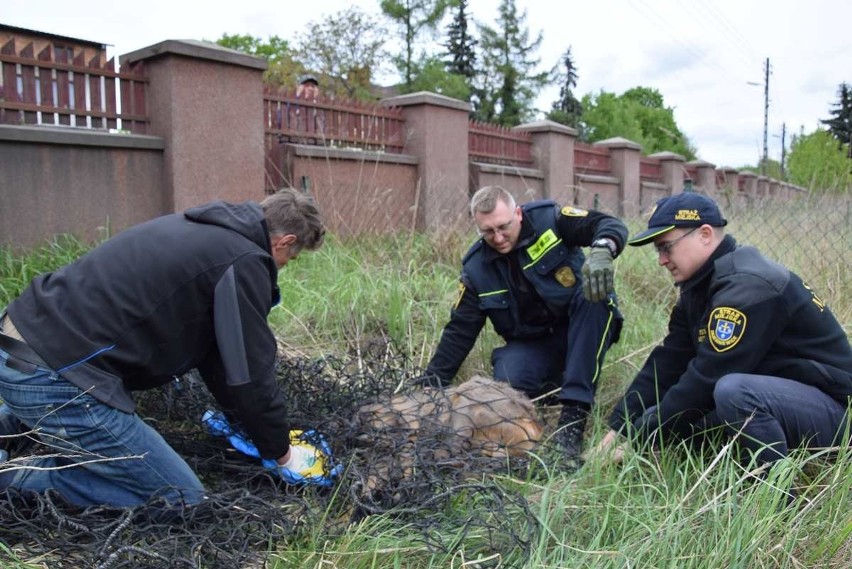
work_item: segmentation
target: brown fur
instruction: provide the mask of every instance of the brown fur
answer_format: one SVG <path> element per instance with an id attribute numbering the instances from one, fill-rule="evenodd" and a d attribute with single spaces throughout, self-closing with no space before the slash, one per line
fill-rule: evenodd
<path id="1" fill-rule="evenodd" d="M 484 455 L 493 457 L 522 456 L 534 447 L 542 435 L 543 428 L 537 417 L 535 407 L 525 395 L 504 382 L 499 382 L 480 376 L 475 376 L 462 384 L 448 388 L 439 393 L 432 389 L 396 396 L 388 401 L 382 401 L 363 406 L 359 411 L 359 423 L 370 430 L 405 432 L 410 439 L 417 437 L 418 430 L 427 423 L 448 429 L 457 437 L 463 448 L 480 452 Z"/>
<path id="2" fill-rule="evenodd" d="M 490 457 L 520 457 L 533 448 L 541 437 L 543 428 L 537 417 L 535 407 L 526 395 L 507 384 L 480 376 L 475 376 L 462 384 L 441 390 L 428 388 L 362 406 L 357 414 L 358 438 L 363 444 L 383 452 L 372 462 L 370 471 L 362 482 L 363 497 L 371 500 L 397 483 L 414 477 L 416 458 L 456 468 L 465 468 L 465 460 L 471 452 Z M 440 444 L 433 448 L 418 448 L 419 437 L 429 435 L 440 437 Z M 391 498 L 395 504 L 402 498 L 394 492 Z"/>

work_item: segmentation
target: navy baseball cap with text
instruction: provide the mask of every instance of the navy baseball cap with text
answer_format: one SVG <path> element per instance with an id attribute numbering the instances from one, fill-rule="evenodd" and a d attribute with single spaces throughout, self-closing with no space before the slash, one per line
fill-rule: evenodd
<path id="1" fill-rule="evenodd" d="M 648 222 L 648 229 L 639 233 L 627 241 L 630 246 L 641 246 L 649 243 L 659 236 L 678 227 L 697 227 L 707 224 L 714 227 L 722 227 L 727 224 L 727 220 L 723 218 L 718 206 L 713 200 L 706 196 L 692 192 L 684 192 L 660 199 L 655 205 L 651 216 Z"/>

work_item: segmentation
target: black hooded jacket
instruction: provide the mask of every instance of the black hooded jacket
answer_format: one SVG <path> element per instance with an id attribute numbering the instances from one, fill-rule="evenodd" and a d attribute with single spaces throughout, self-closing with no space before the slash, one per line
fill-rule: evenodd
<path id="1" fill-rule="evenodd" d="M 130 392 L 159 386 L 196 367 L 220 405 L 237 416 L 265 459 L 284 456 L 289 446 L 284 397 L 277 385 L 275 370 L 276 341 L 266 321 L 270 310 L 278 302 L 277 271 L 262 210 L 257 203 L 230 204 L 218 201 L 177 214 L 167 215 L 127 229 L 62 269 L 36 277 L 29 286 L 7 309 L 23 339 L 61 376 L 103 402 L 124 412 L 133 412 L 135 406 Z"/>

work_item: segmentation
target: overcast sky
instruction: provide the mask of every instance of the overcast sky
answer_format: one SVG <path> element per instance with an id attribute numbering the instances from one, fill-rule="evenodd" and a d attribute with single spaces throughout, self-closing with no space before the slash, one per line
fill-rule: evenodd
<path id="1" fill-rule="evenodd" d="M 674 107 L 676 121 L 698 150 L 699 157 L 722 167 L 756 164 L 762 152 L 764 123 L 764 61 L 770 60 L 768 142 L 770 158 L 780 159 L 782 126 L 786 124 L 787 146 L 793 133 L 814 131 L 836 101 L 839 83 L 852 83 L 852 0 L 586 0 L 578 3 L 560 0 L 517 0 L 518 10 L 526 10 L 528 27 L 532 34 L 542 31 L 541 70 L 549 70 L 570 45 L 579 74 L 576 96 L 603 90 L 619 94 L 635 85 L 659 89 L 668 107 Z M 379 0 L 252 0 L 195 2 L 152 0 L 142 2 L 29 0 L 0 0 L 0 23 L 109 44 L 112 57 L 169 39 L 217 39 L 223 34 L 247 34 L 265 39 L 272 35 L 293 39 L 308 24 L 353 5 L 378 15 Z M 469 0 L 471 17 L 493 27 L 499 0 Z M 537 104 L 547 110 L 559 91 L 544 90 Z"/>

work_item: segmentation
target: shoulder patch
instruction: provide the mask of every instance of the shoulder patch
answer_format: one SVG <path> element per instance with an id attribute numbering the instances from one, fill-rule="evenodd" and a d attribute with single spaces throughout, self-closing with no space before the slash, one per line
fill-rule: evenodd
<path id="1" fill-rule="evenodd" d="M 744 334 L 746 328 L 747 320 L 746 316 L 740 311 L 736 309 L 728 307 L 717 307 L 710 314 L 707 327 L 707 333 L 709 341 L 714 350 L 721 353 L 729 350 L 736 346 Z"/>
<path id="2" fill-rule="evenodd" d="M 456 310 L 460 304 L 465 292 L 466 288 L 463 282 L 459 281 L 458 286 L 457 297 L 455 302 L 453 305 L 453 310 Z"/>
<path id="3" fill-rule="evenodd" d="M 566 206 L 561 209 L 561 214 L 564 216 L 579 217 L 583 217 L 587 216 L 589 212 L 583 209 L 570 206 Z"/>

